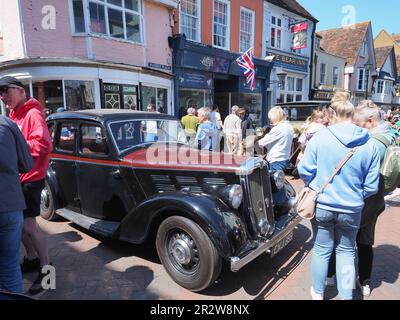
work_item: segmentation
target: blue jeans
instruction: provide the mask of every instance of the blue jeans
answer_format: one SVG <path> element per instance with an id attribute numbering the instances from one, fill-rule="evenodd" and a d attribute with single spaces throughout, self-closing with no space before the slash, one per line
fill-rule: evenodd
<path id="1" fill-rule="evenodd" d="M 325 287 L 325 281 L 327 276 L 330 257 L 334 249 L 336 253 L 336 266 L 337 284 L 340 298 L 343 300 L 351 300 L 352 296 L 355 279 L 355 244 L 361 218 L 361 212 L 357 213 L 344 213 L 329 211 L 317 208 L 315 217 L 312 222 L 314 242 L 311 266 L 313 288 L 316 293 L 323 294 Z"/>
<path id="2" fill-rule="evenodd" d="M 2 289 L 14 293 L 22 293 L 22 277 L 19 258 L 23 224 L 24 219 L 22 210 L 15 212 L 0 212 L 0 289 Z"/>
<path id="3" fill-rule="evenodd" d="M 270 163 L 270 170 L 273 171 L 277 171 L 279 170 L 284 171 L 288 168 L 289 164 L 289 160 L 285 160 L 287 161 L 282 161 Z"/>

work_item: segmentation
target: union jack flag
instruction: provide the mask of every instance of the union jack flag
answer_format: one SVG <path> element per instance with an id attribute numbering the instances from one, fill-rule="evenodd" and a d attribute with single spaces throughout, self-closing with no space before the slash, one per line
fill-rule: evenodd
<path id="1" fill-rule="evenodd" d="M 255 68 L 253 60 L 253 48 L 249 48 L 243 55 L 236 59 L 237 64 L 241 67 L 246 77 L 246 81 L 249 86 L 250 86 L 250 90 L 253 91 L 255 86 Z"/>

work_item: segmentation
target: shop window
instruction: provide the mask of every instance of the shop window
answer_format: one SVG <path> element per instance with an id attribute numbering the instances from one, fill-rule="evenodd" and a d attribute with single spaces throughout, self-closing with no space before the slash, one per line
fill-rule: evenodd
<path id="1" fill-rule="evenodd" d="M 197 110 L 203 107 L 209 107 L 213 105 L 213 99 L 212 90 L 206 89 L 188 89 L 180 89 L 179 94 L 179 114 L 180 118 L 187 114 L 187 110 L 190 106 Z"/>
<path id="2" fill-rule="evenodd" d="M 57 108 L 64 107 L 64 103 L 63 86 L 62 80 L 50 80 L 48 81 L 35 81 L 32 83 L 33 91 L 33 97 L 37 99 L 45 109 L 46 116 L 52 113 L 56 112 Z"/>
<path id="3" fill-rule="evenodd" d="M 147 110 L 147 106 L 150 104 L 154 105 L 156 109 L 156 111 L 163 113 L 167 113 L 168 112 L 167 103 L 167 95 L 168 91 L 167 89 L 151 87 L 142 86 L 141 88 L 142 102 L 141 106 L 141 110 Z"/>
<path id="4" fill-rule="evenodd" d="M 180 33 L 184 33 L 188 40 L 196 41 L 200 42 L 200 0 L 181 0 L 180 3 Z"/>
<path id="5" fill-rule="evenodd" d="M 90 0 L 88 8 L 83 5 L 83 0 L 72 0 L 72 4 L 74 24 L 74 33 L 85 33 L 100 34 L 114 38 L 123 39 L 135 42 L 141 43 L 143 42 L 142 35 L 143 24 L 141 4 L 140 0 Z M 89 28 L 91 30 L 86 30 L 84 19 L 86 15 L 90 23 Z"/>
<path id="6" fill-rule="evenodd" d="M 92 81 L 65 80 L 64 85 L 65 83 L 65 88 L 66 104 L 67 110 L 75 110 L 94 109 L 95 107 L 94 85 L 94 81 Z"/>
<path id="7" fill-rule="evenodd" d="M 253 123 L 256 127 L 260 127 L 261 125 L 262 95 L 261 93 L 241 93 L 240 96 L 239 103 L 240 105 L 245 107 L 247 112 L 249 113 L 249 117 L 252 119 Z"/>
<path id="8" fill-rule="evenodd" d="M 123 95 L 124 109 L 137 110 L 137 87 L 135 86 L 129 86 L 123 85 L 122 88 Z"/>
<path id="9" fill-rule="evenodd" d="M 103 85 L 104 99 L 104 108 L 109 109 L 124 109 L 137 110 L 137 86 L 118 84 L 113 84 L 107 83 Z"/>

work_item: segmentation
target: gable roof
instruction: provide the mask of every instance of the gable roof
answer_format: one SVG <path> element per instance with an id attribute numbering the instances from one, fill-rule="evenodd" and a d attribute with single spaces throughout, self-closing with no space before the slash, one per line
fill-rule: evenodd
<path id="1" fill-rule="evenodd" d="M 327 30 L 323 31 L 319 31 L 318 34 L 322 37 L 321 42 L 321 48 L 326 52 L 345 57 L 348 65 L 354 65 L 358 58 L 360 50 L 361 44 L 365 37 L 370 25 L 370 21 L 366 21 L 368 22 L 363 22 L 341 28 Z"/>
<path id="2" fill-rule="evenodd" d="M 392 34 L 391 36 L 394 41 L 399 42 L 400 42 L 400 34 Z"/>
<path id="3" fill-rule="evenodd" d="M 394 48 L 393 46 L 389 46 L 385 47 L 375 48 L 376 62 L 376 64 L 377 68 L 381 69 L 384 65 L 388 57 L 391 53 Z"/>
<path id="4" fill-rule="evenodd" d="M 266 0 L 269 2 L 277 6 L 299 15 L 312 21 L 317 22 L 318 22 L 318 20 L 302 6 L 295 0 Z"/>
<path id="5" fill-rule="evenodd" d="M 374 40 L 374 44 L 375 48 L 379 47 L 392 45 L 394 46 L 396 55 L 399 55 L 400 53 L 400 44 L 394 40 L 392 36 L 387 32 L 383 28 L 375 38 Z"/>

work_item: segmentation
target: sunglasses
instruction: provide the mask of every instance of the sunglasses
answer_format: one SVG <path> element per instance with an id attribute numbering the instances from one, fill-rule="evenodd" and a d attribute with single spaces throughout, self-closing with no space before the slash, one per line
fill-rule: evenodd
<path id="1" fill-rule="evenodd" d="M 16 86 L 10 86 L 6 87 L 0 88 L 0 95 L 2 96 L 8 94 L 8 91 L 11 89 L 23 89 L 23 88 Z"/>

